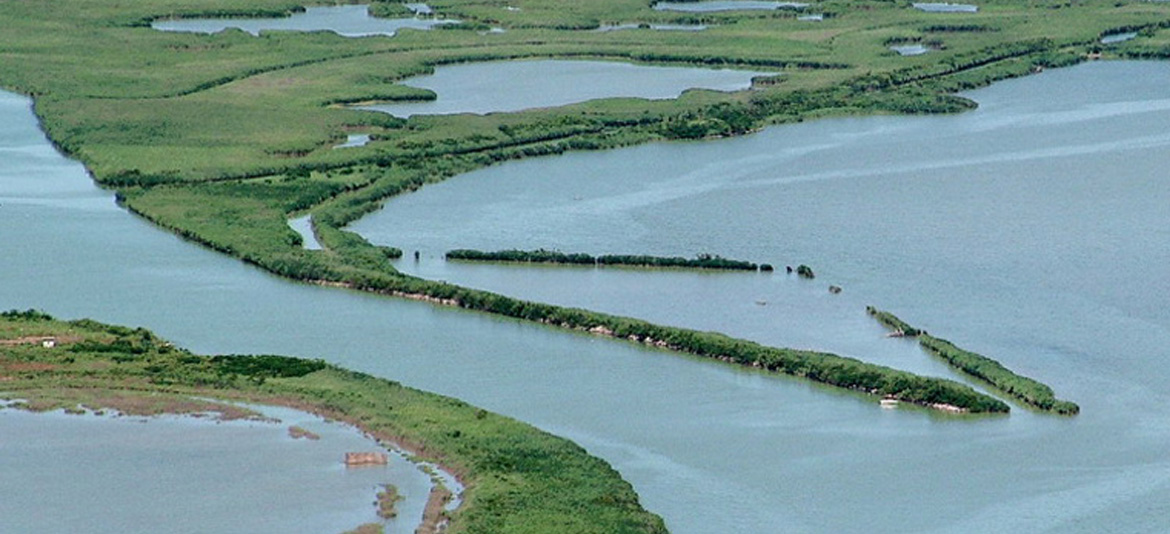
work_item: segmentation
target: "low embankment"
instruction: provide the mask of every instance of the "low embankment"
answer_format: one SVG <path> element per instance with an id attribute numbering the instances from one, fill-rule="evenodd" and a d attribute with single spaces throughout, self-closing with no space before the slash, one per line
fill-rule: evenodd
<path id="1" fill-rule="evenodd" d="M 1074 415 L 1080 412 L 1079 406 L 1071 401 L 1058 400 L 1050 387 L 1033 379 L 1019 375 L 1008 369 L 994 359 L 960 348 L 947 340 L 931 336 L 926 332 L 911 326 L 892 314 L 872 307 L 867 307 L 867 312 L 898 336 L 915 337 L 926 351 L 941 358 L 956 369 L 990 384 L 999 390 L 1026 404 L 1039 409 L 1064 415 Z"/>
<path id="2" fill-rule="evenodd" d="M 702 253 L 693 258 L 653 256 L 649 255 L 605 255 L 595 256 L 583 253 L 566 253 L 558 251 L 541 249 L 533 250 L 522 250 L 482 251 L 470 249 L 457 249 L 446 252 L 446 260 L 490 262 L 536 263 L 582 265 L 663 268 L 677 268 L 754 271 L 758 270 L 768 272 L 774 269 L 772 265 L 725 258 L 718 255 Z"/>

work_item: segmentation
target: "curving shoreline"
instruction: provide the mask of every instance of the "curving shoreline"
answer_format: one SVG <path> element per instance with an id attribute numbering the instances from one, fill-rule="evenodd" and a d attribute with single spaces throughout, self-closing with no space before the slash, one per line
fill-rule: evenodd
<path id="1" fill-rule="evenodd" d="M 617 532 L 665 534 L 662 518 L 643 510 L 632 487 L 611 466 L 567 440 L 454 399 L 407 388 L 395 382 L 344 369 L 322 361 L 276 356 L 201 356 L 174 347 L 145 330 L 106 325 L 89 320 L 58 321 L 40 312 L 0 313 L 0 337 L 8 337 L 13 330 L 62 338 L 69 334 L 81 339 L 50 348 L 32 344 L 0 346 L 0 376 L 6 396 L 26 399 L 43 409 L 112 404 L 101 399 L 130 399 L 127 410 L 149 398 L 156 409 L 160 398 L 179 406 L 194 397 L 288 407 L 354 426 L 383 444 L 390 444 L 420 460 L 438 465 L 463 485 L 459 508 L 449 512 L 443 506 L 452 495 L 447 487 L 431 492 L 421 532 L 441 532 L 449 522 L 453 532 L 514 532 L 514 518 L 523 517 L 568 525 L 564 532 Z M 207 400 L 197 410 L 208 411 Z"/>

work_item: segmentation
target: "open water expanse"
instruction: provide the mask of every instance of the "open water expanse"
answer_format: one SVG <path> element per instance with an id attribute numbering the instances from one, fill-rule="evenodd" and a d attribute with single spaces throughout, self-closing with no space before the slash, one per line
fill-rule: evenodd
<path id="1" fill-rule="evenodd" d="M 1076 419 L 1037 415 L 1017 406 L 1007 418 L 955 418 L 913 409 L 881 410 L 874 399 L 599 338 L 484 315 L 285 282 L 155 229 L 114 206 L 111 194 L 93 188 L 81 167 L 53 154 L 34 125 L 26 101 L 9 95 L 0 100 L 0 275 L 0 308 L 38 307 L 56 315 L 146 326 L 194 351 L 282 353 L 316 357 L 466 400 L 571 438 L 615 465 L 675 533 L 750 532 L 1162 532 L 1170 529 L 1170 365 L 1170 270 L 1170 130 L 1170 64 L 1102 63 L 1049 72 L 974 92 L 981 109 L 957 116 L 838 119 L 772 128 L 744 138 L 698 143 L 671 143 L 510 163 L 462 176 L 388 203 L 386 209 L 354 225 L 373 240 L 423 252 L 423 261 L 402 268 L 469 285 L 703 329 L 715 329 L 777 345 L 826 349 L 925 373 L 951 375 L 908 341 L 887 339 L 863 311 L 871 303 L 1049 384 L 1084 410 Z M 700 251 L 780 265 L 807 263 L 819 273 L 814 282 L 776 275 L 445 265 L 437 256 L 455 246 L 481 249 L 555 247 L 568 251 L 692 255 Z M 840 296 L 827 293 L 829 283 L 846 288 Z"/>

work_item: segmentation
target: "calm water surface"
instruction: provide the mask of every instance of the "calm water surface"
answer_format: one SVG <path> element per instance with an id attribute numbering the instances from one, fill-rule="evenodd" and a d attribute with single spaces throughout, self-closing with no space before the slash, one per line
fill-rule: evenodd
<path id="1" fill-rule="evenodd" d="M 416 18 L 390 19 L 370 17 L 367 5 L 343 5 L 323 7 L 307 7 L 304 11 L 282 18 L 228 18 L 160 20 L 152 22 L 152 28 L 163 31 L 197 33 L 217 33 L 229 28 L 236 28 L 258 36 L 261 31 L 331 31 L 345 37 L 361 37 L 378 35 L 393 36 L 399 29 L 410 29 L 427 30 L 439 24 L 457 22 L 447 20 Z"/>
<path id="2" fill-rule="evenodd" d="M 913 3 L 913 7 L 922 11 L 936 13 L 974 13 L 978 11 L 978 6 L 969 4 L 937 3 Z"/>
<path id="3" fill-rule="evenodd" d="M 689 12 L 711 12 L 745 10 L 774 10 L 783 8 L 800 9 L 810 5 L 805 3 L 758 0 L 708 0 L 693 2 L 657 2 L 653 5 L 655 10 Z"/>
<path id="4" fill-rule="evenodd" d="M 756 76 L 774 74 L 747 70 L 649 66 L 605 61 L 536 60 L 532 61 L 493 62 L 437 67 L 434 74 L 408 79 L 403 84 L 437 92 L 437 100 L 424 102 L 381 104 L 360 107 L 399 116 L 468 113 L 487 113 L 557 106 L 603 98 L 628 97 L 655 99 L 675 98 L 690 87 L 727 91 L 743 90 L 751 86 L 751 79 Z"/>
<path id="5" fill-rule="evenodd" d="M 360 524 L 379 521 L 371 504 L 381 484 L 394 483 L 409 499 L 400 503 L 401 518 L 388 522 L 387 532 L 407 534 L 417 527 L 430 485 L 428 476 L 396 455 L 388 468 L 346 469 L 342 461 L 345 452 L 379 450 L 378 445 L 353 429 L 329 423 L 307 413 L 282 408 L 259 407 L 264 414 L 281 422 L 234 421 L 226 422 L 175 416 L 150 418 L 30 413 L 14 409 L 0 410 L 0 504 L 0 532 L 153 533 L 162 528 L 172 533 L 240 533 L 273 532 L 316 534 L 343 532 Z M 296 425 L 320 435 L 320 440 L 292 439 L 287 427 Z"/>
<path id="6" fill-rule="evenodd" d="M 672 143 L 514 163 L 470 174 L 388 203 L 386 210 L 356 225 L 373 239 L 425 252 L 418 273 L 556 302 L 577 303 L 675 324 L 726 331 L 778 345 L 822 348 L 925 372 L 950 373 L 902 340 L 888 340 L 863 312 L 872 303 L 1050 383 L 1085 410 L 1077 419 L 1042 416 L 1017 408 L 1011 416 L 966 421 L 909 410 L 882 411 L 872 399 L 582 335 L 469 313 L 283 282 L 159 231 L 114 207 L 108 193 L 93 189 L 81 168 L 53 154 L 34 127 L 23 99 L 5 98 L 0 181 L 0 274 L 0 308 L 37 307 L 54 314 L 147 326 L 197 352 L 273 352 L 317 357 L 467 400 L 569 437 L 614 464 L 676 534 L 721 531 L 795 532 L 1164 531 L 1170 528 L 1170 462 L 1165 454 L 1170 435 L 1170 372 L 1164 364 L 1170 342 L 1169 280 L 1170 200 L 1166 184 L 1170 65 L 1132 63 L 1088 65 L 1001 84 L 973 94 L 982 109 L 960 116 L 837 120 L 774 128 L 750 137 L 706 143 Z M 819 272 L 815 282 L 774 275 L 532 269 L 445 265 L 434 257 L 454 245 L 488 249 L 542 246 L 589 252 L 712 253 L 779 264 L 809 263 Z M 377 233 L 400 215 L 411 225 Z M 828 295 L 829 282 L 846 287 L 841 295 Z"/>

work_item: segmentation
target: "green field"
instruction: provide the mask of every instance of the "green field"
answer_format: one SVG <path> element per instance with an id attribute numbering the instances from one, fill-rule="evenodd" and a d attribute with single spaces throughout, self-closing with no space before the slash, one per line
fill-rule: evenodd
<path id="1" fill-rule="evenodd" d="M 407 294 L 483 311 L 591 331 L 636 321 L 530 303 L 401 275 L 386 261 L 399 251 L 373 245 L 342 228 L 392 196 L 496 162 L 572 150 L 601 149 L 651 141 L 744 134 L 767 125 L 841 114 L 961 112 L 975 105 L 951 93 L 1095 57 L 1166 57 L 1170 51 L 1170 4 L 1136 1 L 980 1 L 978 13 L 925 13 L 902 1 L 825 1 L 805 10 L 826 15 L 821 22 L 800 21 L 795 10 L 683 13 L 654 10 L 649 0 L 443 0 L 431 3 L 438 13 L 464 23 L 430 31 L 402 31 L 395 37 L 344 38 L 331 33 L 268 32 L 256 37 L 237 30 L 209 35 L 157 32 L 149 21 L 166 17 L 279 14 L 302 7 L 284 0 L 148 0 L 130 3 L 65 0 L 48 9 L 39 2 L 0 2 L 0 85 L 35 97 L 37 113 L 51 139 L 68 154 L 83 162 L 101 185 L 114 189 L 129 209 L 181 235 L 284 276 L 393 294 Z M 751 90 L 732 93 L 693 90 L 674 100 L 608 99 L 557 108 L 481 116 L 417 117 L 407 120 L 343 107 L 347 103 L 432 98 L 430 93 L 396 83 L 444 64 L 519 58 L 594 58 L 658 64 L 783 69 L 783 76 L 760 78 Z M 844 380 L 820 358 L 789 350 L 796 360 L 791 366 L 715 353 L 707 355 L 872 392 L 885 391 L 889 370 L 851 360 Z M 312 213 L 324 251 L 305 251 L 286 221 L 292 214 Z M 703 32 L 587 31 L 611 23 L 707 24 Z M 925 389 L 904 392 L 903 399 L 943 405 L 953 396 L 922 393 L 955 387 L 919 376 Z M 370 133 L 374 141 L 362 148 L 330 150 L 349 133 Z M 888 46 L 916 42 L 936 49 L 921 56 L 901 57 Z M 1137 40 L 1101 46 L 1100 36 L 1123 30 L 1139 31 Z M 397 15 L 404 9 L 394 2 L 375 2 L 373 12 Z M 981 398 L 968 407 L 974 412 L 994 405 Z M 481 32 L 492 26 L 507 29 L 505 33 Z"/>
<path id="2" fill-rule="evenodd" d="M 454 399 L 415 390 L 390 381 L 342 369 L 321 361 L 275 356 L 202 356 L 176 347 L 145 330 L 103 324 L 89 320 L 61 321 L 37 312 L 0 312 L 0 399 L 21 399 L 23 408 L 38 411 L 61 409 L 77 413 L 112 410 L 137 416 L 170 413 L 223 412 L 226 417 L 247 416 L 237 407 L 215 401 L 226 401 L 288 406 L 353 424 L 391 447 L 400 446 L 422 460 L 438 463 L 457 475 L 465 486 L 463 505 L 450 516 L 450 533 L 544 533 L 551 524 L 564 533 L 665 533 L 662 519 L 642 509 L 634 490 L 612 467 L 571 442 Z M 46 337 L 57 341 L 51 349 L 41 344 Z"/>

